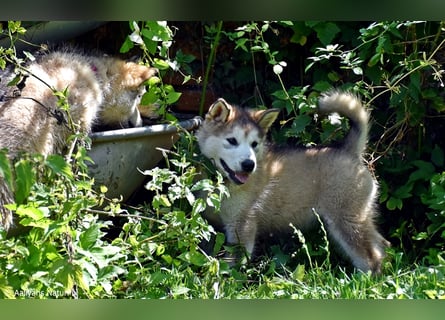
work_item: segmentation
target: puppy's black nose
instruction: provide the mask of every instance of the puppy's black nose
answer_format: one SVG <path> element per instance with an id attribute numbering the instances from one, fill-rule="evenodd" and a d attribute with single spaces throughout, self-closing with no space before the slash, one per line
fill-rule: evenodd
<path id="1" fill-rule="evenodd" d="M 255 162 L 253 160 L 247 159 L 241 163 L 241 167 L 244 172 L 248 172 L 248 173 L 252 172 L 255 168 Z"/>

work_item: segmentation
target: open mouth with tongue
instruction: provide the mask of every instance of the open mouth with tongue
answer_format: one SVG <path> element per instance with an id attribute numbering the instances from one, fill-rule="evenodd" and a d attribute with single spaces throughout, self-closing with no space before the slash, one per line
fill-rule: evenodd
<path id="1" fill-rule="evenodd" d="M 250 172 L 240 171 L 236 172 L 229 168 L 229 167 L 226 162 L 222 159 L 220 159 L 221 164 L 224 169 L 227 173 L 230 179 L 235 183 L 240 185 L 246 183 L 249 177 Z"/>

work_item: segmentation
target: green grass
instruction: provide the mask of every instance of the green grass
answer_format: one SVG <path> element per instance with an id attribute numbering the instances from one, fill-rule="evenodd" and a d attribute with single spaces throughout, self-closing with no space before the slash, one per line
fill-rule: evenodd
<path id="1" fill-rule="evenodd" d="M 27 188 L 27 200 L 17 206 L 18 221 L 32 228 L 26 233 L 10 238 L 0 231 L 0 298 L 129 298 L 182 299 L 187 298 L 220 299 L 404 299 L 445 298 L 445 261 L 439 252 L 418 264 L 412 266 L 401 248 L 390 248 L 380 276 L 355 271 L 332 250 L 322 223 L 319 231 L 306 238 L 295 228 L 292 241 L 268 240 L 272 243 L 260 241 L 259 250 L 264 254 L 252 262 L 231 268 L 219 255 L 204 252 L 199 244 L 217 235 L 213 253 L 224 251 L 222 234 L 216 233 L 201 216 L 200 212 L 208 205 L 219 206 L 225 192 L 221 177 L 215 181 L 205 180 L 195 181 L 196 169 L 183 155 L 169 162 L 170 168 L 154 168 L 143 173 L 153 178 L 147 186 L 154 194 L 151 203 L 131 208 L 112 203 L 100 210 L 92 209 L 103 200 L 104 195 L 93 190 L 90 178 L 82 173 L 82 149 L 77 156 L 80 166 L 67 171 L 61 158 L 25 158 L 18 163 L 35 169 L 35 175 L 20 177 L 28 180 L 31 188 Z M 111 238 L 106 234 L 111 222 L 103 220 L 104 214 L 121 217 L 121 230 Z M 207 197 L 199 198 L 193 195 L 196 190 L 207 190 Z"/>
<path id="2" fill-rule="evenodd" d="M 261 276 L 261 281 L 255 285 L 251 285 L 242 296 L 259 298 L 330 299 L 403 299 L 444 297 L 444 289 L 443 269 L 418 267 L 411 270 L 407 269 L 378 276 L 360 273 L 354 273 L 350 274 L 340 269 L 334 271 L 321 268 L 316 268 L 305 270 L 299 279 L 295 279 L 292 272 L 286 275 L 280 274 L 273 276 Z"/>
<path id="3" fill-rule="evenodd" d="M 430 298 L 445 298 L 444 268 L 418 266 L 413 269 L 403 269 L 378 276 L 360 273 L 348 273 L 341 269 L 331 270 L 316 267 L 308 270 L 301 268 L 295 272 L 288 271 L 269 275 L 258 274 L 258 280 L 252 281 L 245 280 L 241 281 L 232 276 L 224 280 L 224 284 L 214 295 L 220 298 L 280 298 L 303 299 L 407 299 Z M 196 296 L 201 297 L 198 291 Z"/>
<path id="4" fill-rule="evenodd" d="M 133 288 L 134 292 L 130 297 L 141 298 L 192 298 L 215 299 L 430 299 L 445 298 L 445 281 L 444 277 L 445 265 L 432 267 L 420 266 L 405 267 L 395 270 L 391 264 L 387 263 L 386 269 L 383 274 L 376 276 L 359 272 L 348 272 L 339 267 L 332 268 L 320 267 L 306 268 L 299 264 L 295 270 L 289 270 L 284 267 L 275 269 L 270 263 L 262 268 L 256 267 L 243 267 L 239 270 L 229 268 L 223 263 L 212 261 L 223 269 L 217 274 L 193 273 L 190 269 L 182 270 L 178 269 L 159 271 L 158 277 L 163 279 L 164 283 L 149 280 L 153 275 L 147 275 L 147 281 L 144 288 L 138 286 Z M 265 273 L 264 267 L 270 268 Z"/>

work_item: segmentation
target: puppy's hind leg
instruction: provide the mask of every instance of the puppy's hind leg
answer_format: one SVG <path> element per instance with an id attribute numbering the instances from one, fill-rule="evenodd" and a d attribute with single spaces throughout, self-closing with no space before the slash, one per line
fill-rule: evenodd
<path id="1" fill-rule="evenodd" d="M 375 225 L 370 216 L 364 221 L 354 221 L 343 219 L 334 220 L 325 219 L 329 235 L 339 246 L 343 252 L 351 261 L 356 268 L 365 272 L 370 271 L 374 274 L 380 273 L 382 261 L 385 256 L 385 248 L 389 246 L 389 242 L 383 238 L 377 230 Z"/>

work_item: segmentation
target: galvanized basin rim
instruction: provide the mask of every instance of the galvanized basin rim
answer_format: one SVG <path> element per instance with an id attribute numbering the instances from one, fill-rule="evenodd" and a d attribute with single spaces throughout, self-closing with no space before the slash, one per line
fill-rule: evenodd
<path id="1" fill-rule="evenodd" d="M 94 132 L 89 135 L 93 142 L 100 142 L 113 141 L 124 140 L 133 138 L 137 138 L 147 136 L 152 136 L 162 134 L 174 133 L 178 132 L 178 127 L 188 130 L 194 129 L 199 127 L 203 119 L 199 117 L 195 117 L 195 118 L 178 122 L 178 125 L 168 124 L 159 124 L 141 127 L 133 128 L 128 128 L 115 130 L 111 130 L 99 132 Z"/>
<path id="2" fill-rule="evenodd" d="M 94 162 L 88 165 L 90 174 L 95 180 L 95 186 L 105 185 L 108 189 L 107 196 L 111 198 L 121 197 L 125 202 L 135 191 L 143 185 L 145 176 L 140 172 L 155 167 L 163 157 L 163 153 L 158 149 L 170 149 L 177 140 L 182 130 L 190 130 L 197 129 L 203 120 L 200 117 L 181 121 L 176 124 L 159 124 L 135 128 L 113 130 L 91 133 L 90 137 L 92 141 L 92 148 L 87 152 Z"/>

